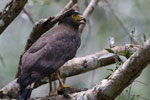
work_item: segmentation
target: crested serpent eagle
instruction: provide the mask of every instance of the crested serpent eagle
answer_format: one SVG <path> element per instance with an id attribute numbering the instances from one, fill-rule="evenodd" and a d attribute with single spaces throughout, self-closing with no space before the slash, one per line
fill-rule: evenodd
<path id="1" fill-rule="evenodd" d="M 43 77 L 50 75 L 58 70 L 58 68 L 62 66 L 64 63 L 73 58 L 76 54 L 78 47 L 79 49 L 80 44 L 80 40 L 79 25 L 84 23 L 85 21 L 85 19 L 80 13 L 73 10 L 69 10 L 59 21 L 59 22 L 58 26 L 55 27 L 42 36 L 24 53 L 22 57 L 21 68 L 21 74 L 18 79 L 17 82 L 19 83 L 20 87 L 20 89 L 17 96 L 17 100 L 26 100 L 30 97 L 34 82 L 38 80 Z"/>

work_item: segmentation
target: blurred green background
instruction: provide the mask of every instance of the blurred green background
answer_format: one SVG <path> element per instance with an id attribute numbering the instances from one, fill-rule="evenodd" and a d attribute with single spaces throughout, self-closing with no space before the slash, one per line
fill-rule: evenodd
<path id="1" fill-rule="evenodd" d="M 131 43 L 127 33 L 123 28 L 124 25 L 126 29 L 130 32 L 135 29 L 134 33 L 133 38 L 141 44 L 144 42 L 143 35 L 144 33 L 148 40 L 150 37 L 150 14 L 148 10 L 150 9 L 150 0 L 113 0 L 109 1 L 113 10 L 111 10 L 109 5 L 103 0 L 101 0 L 90 18 L 89 23 L 91 24 L 87 24 L 82 34 L 82 44 L 78 52 L 77 56 L 83 56 L 94 53 L 109 47 L 109 43 L 108 38 L 113 37 L 115 40 L 115 45 L 122 45 Z M 16 72 L 20 55 L 23 51 L 26 41 L 32 29 L 33 25 L 26 14 L 22 11 L 19 16 L 15 19 L 3 33 L 0 37 L 0 88 L 1 88 L 14 79 Z M 29 0 L 25 7 L 25 8 L 32 17 L 35 22 L 42 18 L 46 18 L 49 16 L 54 16 L 66 5 L 69 0 Z M 150 74 L 150 67 L 147 67 L 131 86 L 131 95 L 129 99 L 127 99 L 129 91 L 129 87 L 125 89 L 123 93 L 115 100 L 150 100 L 150 82 L 149 78 Z M 103 79 L 108 76 L 111 72 L 106 69 L 110 68 L 114 69 L 116 65 L 111 65 L 104 68 L 100 68 L 90 72 L 80 75 L 73 77 L 67 78 L 66 84 L 70 85 L 73 87 L 85 87 L 90 88 Z M 44 92 L 38 91 L 34 91 L 32 96 L 44 96 L 48 94 L 48 90 L 47 85 L 40 88 Z M 79 0 L 80 11 L 83 12 L 86 7 L 86 3 L 91 0 Z M 0 0 L 0 11 L 2 11 L 5 6 L 10 0 Z M 119 22 L 116 18 L 116 15 L 120 19 Z M 119 23 L 123 23 L 123 26 L 121 24 Z M 135 95 L 134 97 L 133 99 L 133 95 Z"/>

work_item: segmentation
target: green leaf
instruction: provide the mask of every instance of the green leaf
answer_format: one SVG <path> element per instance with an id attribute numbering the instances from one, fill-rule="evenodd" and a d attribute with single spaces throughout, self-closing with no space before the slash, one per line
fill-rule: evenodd
<path id="1" fill-rule="evenodd" d="M 113 72 L 113 69 L 106 69 L 109 71 Z"/>
<path id="2" fill-rule="evenodd" d="M 135 46 L 131 44 L 130 47 L 133 48 Z"/>
<path id="3" fill-rule="evenodd" d="M 143 37 L 145 43 L 146 41 L 146 36 L 143 32 Z"/>
<path id="4" fill-rule="evenodd" d="M 125 50 L 121 50 L 119 53 L 119 55 L 126 56 L 124 57 L 129 58 L 133 53 L 130 51 Z"/>
<path id="5" fill-rule="evenodd" d="M 126 50 L 121 50 L 119 53 L 119 55 L 126 55 Z"/>
<path id="6" fill-rule="evenodd" d="M 112 49 L 108 48 L 105 49 L 105 50 L 110 53 L 115 53 Z"/>
<path id="7" fill-rule="evenodd" d="M 133 36 L 134 36 L 135 32 L 135 28 L 132 30 L 131 31 L 130 35 Z"/>
<path id="8" fill-rule="evenodd" d="M 127 51 L 126 55 L 125 55 L 128 59 L 133 53 L 131 51 Z"/>

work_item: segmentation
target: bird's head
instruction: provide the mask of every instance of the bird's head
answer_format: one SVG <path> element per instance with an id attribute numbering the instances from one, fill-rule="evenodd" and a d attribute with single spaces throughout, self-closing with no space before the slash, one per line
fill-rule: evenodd
<path id="1" fill-rule="evenodd" d="M 83 15 L 78 12 L 73 10 L 71 10 L 67 12 L 64 16 L 59 22 L 60 23 L 65 23 L 70 25 L 77 26 L 77 28 L 80 24 L 84 24 L 86 21 L 85 17 L 81 16 Z"/>

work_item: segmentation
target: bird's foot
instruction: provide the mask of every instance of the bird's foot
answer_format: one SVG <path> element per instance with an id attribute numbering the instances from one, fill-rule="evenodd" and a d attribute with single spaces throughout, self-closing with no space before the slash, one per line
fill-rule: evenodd
<path id="1" fill-rule="evenodd" d="M 57 94 L 52 91 L 50 91 L 49 94 L 49 96 L 53 96 Z"/>
<path id="2" fill-rule="evenodd" d="M 70 87 L 68 88 L 67 86 L 66 88 L 62 88 L 62 89 L 58 91 L 57 90 L 58 94 L 62 95 L 66 98 L 68 99 L 66 100 L 71 100 L 68 98 L 71 98 L 69 94 L 74 93 L 75 93 L 88 90 L 87 88 L 74 88 Z"/>
<path id="3" fill-rule="evenodd" d="M 64 88 L 70 88 L 70 86 L 68 85 L 63 85 L 65 84 L 61 85 L 57 88 L 57 91 L 60 91 Z"/>

